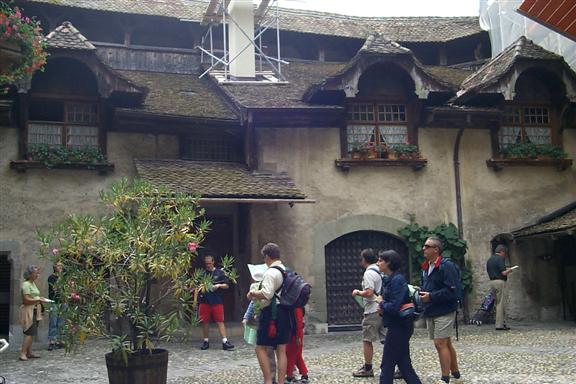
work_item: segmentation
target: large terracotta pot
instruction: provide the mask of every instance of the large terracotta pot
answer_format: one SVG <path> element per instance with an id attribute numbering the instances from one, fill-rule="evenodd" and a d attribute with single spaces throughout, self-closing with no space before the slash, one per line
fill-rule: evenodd
<path id="1" fill-rule="evenodd" d="M 145 352 L 130 354 L 127 367 L 123 361 L 119 361 L 113 358 L 112 352 L 105 354 L 109 381 L 110 384 L 167 384 L 168 351 L 163 349 L 154 349 L 151 355 Z"/>

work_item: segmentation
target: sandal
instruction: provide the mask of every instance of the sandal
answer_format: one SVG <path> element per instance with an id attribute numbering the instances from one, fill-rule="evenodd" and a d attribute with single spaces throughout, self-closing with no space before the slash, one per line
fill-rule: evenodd
<path id="1" fill-rule="evenodd" d="M 19 356 L 19 360 L 22 361 L 26 361 L 29 359 L 25 356 Z"/>

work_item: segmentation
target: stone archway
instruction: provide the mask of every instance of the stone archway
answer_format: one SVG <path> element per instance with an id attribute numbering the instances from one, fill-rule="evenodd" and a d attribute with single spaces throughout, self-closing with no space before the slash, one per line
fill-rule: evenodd
<path id="1" fill-rule="evenodd" d="M 367 215 L 360 215 L 346 216 L 339 219 L 318 224 L 313 228 L 314 256 L 314 263 L 310 273 L 313 278 L 314 286 L 310 303 L 311 308 L 310 315 L 311 321 L 319 325 L 323 324 L 327 325 L 327 310 L 326 269 L 325 248 L 329 243 L 338 238 L 349 233 L 360 231 L 376 231 L 400 238 L 397 234 L 398 229 L 408 224 L 408 223 L 387 216 L 373 215 L 365 214 Z"/>

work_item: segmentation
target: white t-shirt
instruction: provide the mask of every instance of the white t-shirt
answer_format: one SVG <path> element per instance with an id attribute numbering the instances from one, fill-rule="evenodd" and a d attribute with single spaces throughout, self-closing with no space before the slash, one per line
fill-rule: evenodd
<path id="1" fill-rule="evenodd" d="M 371 289 L 373 291 L 373 295 L 367 298 L 363 296 L 364 304 L 364 314 L 368 314 L 373 313 L 378 311 L 378 305 L 376 301 L 375 302 L 376 295 L 380 294 L 382 286 L 382 278 L 378 268 L 377 264 L 372 264 L 368 266 L 363 275 L 362 286 L 363 290 L 367 289 Z"/>

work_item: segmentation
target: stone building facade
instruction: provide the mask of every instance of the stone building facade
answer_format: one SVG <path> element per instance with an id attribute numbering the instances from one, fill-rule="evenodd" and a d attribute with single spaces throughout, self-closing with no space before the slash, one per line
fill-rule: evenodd
<path id="1" fill-rule="evenodd" d="M 395 248 L 407 259 L 406 245 L 397 231 L 414 217 L 418 223 L 430 226 L 451 222 L 458 225 L 470 247 L 466 259 L 474 274 L 474 289 L 470 296 L 473 307 L 488 287 L 485 264 L 495 242 L 508 242 L 513 248 L 510 263 L 521 265 L 520 273 L 510 279 L 514 289 L 510 315 L 517 319 L 561 319 L 567 306 L 558 283 L 561 259 L 551 257 L 541 264 L 543 278 L 527 278 L 530 257 L 554 253 L 545 242 L 539 250 L 514 243 L 514 230 L 576 200 L 576 175 L 571 161 L 576 155 L 575 107 L 576 75 L 563 59 L 522 37 L 495 58 L 490 58 L 488 34 L 480 29 L 477 18 L 365 18 L 287 10 L 279 11 L 283 59 L 291 63 L 282 67 L 285 83 L 219 82 L 215 76 L 198 77 L 209 66 L 196 47 L 207 29 L 201 22 L 209 3 L 198 1 L 114 1 L 27 1 L 24 10 L 43 22 L 51 55 L 45 71 L 11 89 L 0 105 L 0 178 L 1 182 L 0 263 L 4 281 L 11 281 L 0 294 L 4 322 L 0 331 L 18 337 L 19 289 L 23 267 L 33 263 L 43 266 L 40 288 L 44 292 L 51 267 L 36 257 L 35 229 L 49 227 L 70 213 L 98 212 L 98 193 L 120 177 L 139 177 L 183 192 L 200 193 L 213 227 L 202 252 L 234 256 L 242 278 L 225 300 L 230 319 L 239 320 L 250 278 L 245 263 L 258 262 L 260 247 L 269 240 L 279 244 L 287 264 L 301 273 L 314 286 L 309 312 L 311 328 L 319 331 L 360 322 L 349 292 L 362 278 L 357 256 L 362 247 Z M 103 156 L 88 164 L 78 159 L 62 163 L 37 160 L 34 150 L 48 144 L 52 148 L 99 147 Z M 508 145 L 528 142 L 556 145 L 568 155 L 560 159 L 509 159 L 501 154 Z M 375 149 L 386 144 L 388 149 L 403 144 L 418 146 L 419 158 L 394 158 Z M 263 35 L 269 51 L 276 50 L 273 34 Z M 561 232 L 574 239 L 574 221 Z M 356 145 L 364 147 L 364 158 L 355 158 Z"/>

